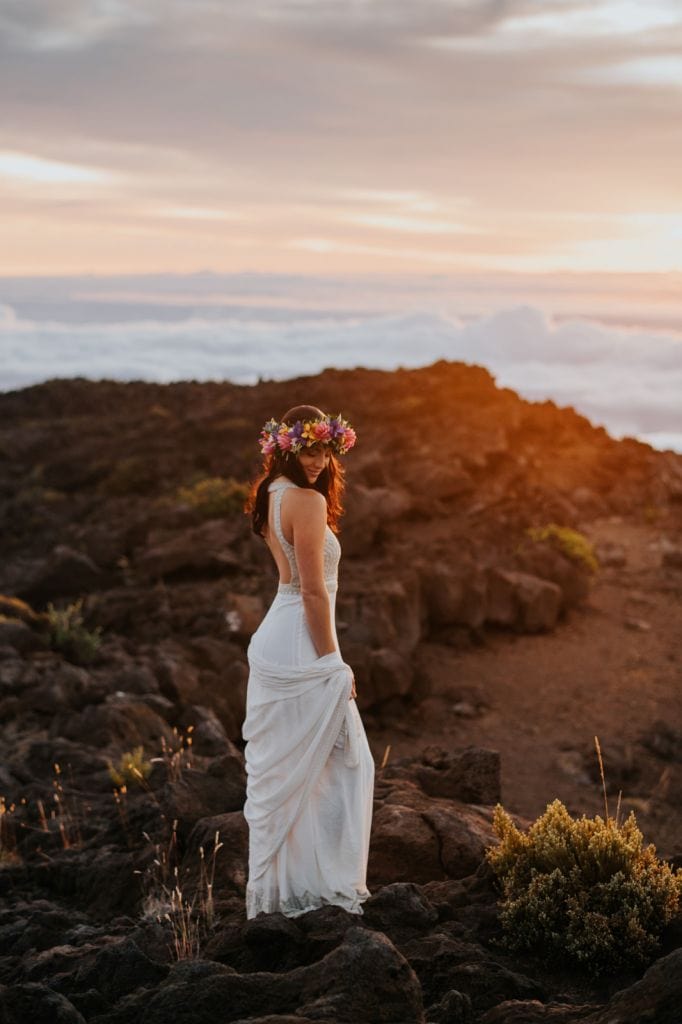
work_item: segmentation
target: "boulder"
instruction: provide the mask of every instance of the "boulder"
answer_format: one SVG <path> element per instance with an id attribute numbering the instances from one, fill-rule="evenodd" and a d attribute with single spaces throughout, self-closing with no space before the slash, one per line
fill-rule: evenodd
<path id="1" fill-rule="evenodd" d="M 67 598 L 82 595 L 109 585 L 111 579 L 85 554 L 65 545 L 57 545 L 43 562 L 36 566 L 34 573 L 25 579 L 17 588 L 17 595 L 33 604 L 41 604 L 61 598 Z"/>
<path id="2" fill-rule="evenodd" d="M 471 493 L 474 489 L 474 482 L 472 476 L 464 467 L 463 462 L 460 458 L 451 456 L 447 462 L 429 462 L 426 466 L 421 465 L 418 478 L 413 480 L 418 494 L 424 496 L 429 500 L 439 500 L 445 502 L 451 502 L 462 495 Z"/>
<path id="3" fill-rule="evenodd" d="M 360 1024 L 379 1024 L 399 1021 L 403 1024 L 420 1024 L 424 1021 L 421 989 L 417 977 L 405 959 L 385 935 L 357 927 L 347 930 L 342 944 L 317 963 L 297 970 L 301 983 L 301 1001 L 297 1011 L 302 1015 L 317 1019 Z"/>
<path id="4" fill-rule="evenodd" d="M 59 764 L 64 771 L 68 771 L 68 778 L 76 777 L 79 789 L 86 785 L 94 790 L 111 794 L 112 784 L 107 772 L 107 756 L 103 751 L 79 741 L 72 741 L 61 737 L 36 739 L 30 738 L 15 747 L 11 764 L 13 771 L 24 781 L 36 780 L 49 787 L 54 777 L 54 764 Z M 24 840 L 29 840 L 32 836 L 41 835 L 30 828 L 24 835 Z"/>
<path id="5" fill-rule="evenodd" d="M 414 673 L 409 659 L 404 655 L 390 648 L 380 648 L 371 652 L 369 656 L 370 665 L 369 686 L 363 688 L 360 696 L 362 708 L 396 696 L 405 696 L 410 692 Z"/>
<path id="6" fill-rule="evenodd" d="M 561 609 L 570 608 L 584 601 L 590 591 L 591 577 L 589 570 L 580 563 L 561 553 L 549 542 L 526 543 L 517 556 L 518 566 L 522 571 L 558 585 L 561 592 Z"/>
<path id="7" fill-rule="evenodd" d="M 70 903 L 88 908 L 88 914 L 94 917 L 110 918 L 115 914 L 125 914 L 136 913 L 141 896 L 135 872 L 139 860 L 134 852 L 119 848 L 116 844 L 97 841 L 94 846 L 74 846 L 59 850 L 59 855 L 33 862 L 27 867 L 31 883 Z"/>
<path id="8" fill-rule="evenodd" d="M 455 625 L 463 625 L 472 628 L 479 628 L 485 620 L 486 598 L 486 579 L 482 569 L 473 562 L 466 560 L 458 565 L 421 563 L 419 572 L 421 589 L 427 611 L 429 624 L 435 629 Z"/>
<path id="9" fill-rule="evenodd" d="M 234 525 L 223 520 L 210 520 L 198 526 L 170 536 L 150 534 L 145 550 L 135 552 L 133 562 L 135 571 L 151 578 L 197 578 L 220 575 L 236 571 L 240 566 L 239 558 L 232 548 L 239 535 Z"/>
<path id="10" fill-rule="evenodd" d="M 473 1007 L 469 996 L 451 988 L 443 996 L 438 1003 L 428 1007 L 426 1014 L 429 1024 L 474 1024 Z"/>
<path id="11" fill-rule="evenodd" d="M 156 645 L 154 667 L 155 674 L 158 681 L 161 692 L 172 700 L 192 703 L 200 700 L 201 690 L 199 679 L 199 670 L 183 647 L 174 640 L 168 639 Z"/>
<path id="12" fill-rule="evenodd" d="M 28 664 L 23 676 L 21 692 L 22 702 L 27 712 L 34 711 L 42 715 L 47 714 L 55 715 L 59 712 L 78 711 L 90 704 L 102 700 L 105 694 L 103 687 L 93 675 L 84 668 L 62 660 L 59 656 Z"/>
<path id="13" fill-rule="evenodd" d="M 63 943 L 68 930 L 87 921 L 86 915 L 76 910 L 68 911 L 53 901 L 36 899 L 30 903 L 25 903 L 18 912 L 6 911 L 3 915 L 3 925 L 0 940 L 0 949 L 3 956 L 12 953 L 20 954 L 25 961 L 27 953 L 49 951 Z M 27 980 L 43 980 L 43 976 L 27 978 Z M 12 924 L 6 923 L 8 915 L 12 917 Z"/>
<path id="14" fill-rule="evenodd" d="M 476 870 L 483 860 L 486 846 L 495 841 L 492 829 L 492 807 L 470 805 L 457 800 L 429 797 L 414 780 L 421 768 L 405 758 L 405 764 L 395 764 L 380 775 L 375 788 L 376 799 L 370 845 L 369 873 L 374 883 L 386 884 L 400 881 L 422 883 L 445 878 L 461 878 Z"/>
<path id="15" fill-rule="evenodd" d="M 227 735 L 234 740 L 240 739 L 241 727 L 245 714 L 248 667 L 244 654 L 235 644 L 223 639 L 202 636 L 193 639 L 182 645 L 173 640 L 167 640 L 157 646 L 155 670 L 162 693 L 172 700 L 191 705 L 201 704 L 216 714 Z"/>
<path id="16" fill-rule="evenodd" d="M 420 935 L 434 927 L 438 920 L 438 912 L 430 903 L 418 886 L 413 883 L 393 883 L 382 887 L 363 904 L 363 923 L 375 930 L 387 935 L 397 946 L 416 936 Z"/>
<path id="17" fill-rule="evenodd" d="M 227 755 L 212 762 L 207 772 L 186 767 L 178 780 L 167 782 L 161 796 L 161 803 L 169 820 L 178 819 L 178 832 L 185 837 L 199 820 L 232 811 L 242 810 L 245 800 L 245 775 L 242 763 L 237 756 Z"/>
<path id="18" fill-rule="evenodd" d="M 437 834 L 417 809 L 395 803 L 382 805 L 374 812 L 369 854 L 368 875 L 370 886 L 395 882 L 424 882 L 432 879 L 445 877 L 439 854 L 439 844 Z"/>
<path id="19" fill-rule="evenodd" d="M 227 965 L 198 960 L 175 964 L 164 982 L 154 991 L 135 994 L 125 1003 L 125 1012 L 114 1015 L 105 1014 L 97 1018 L 99 1024 L 135 1024 L 142 1019 L 148 1024 L 213 1024 L 218 1020 L 226 1022 L 287 1019 L 344 1022 L 348 1024 L 425 1024 L 419 983 L 408 963 L 385 936 L 360 927 L 350 927 L 340 944 L 318 962 L 281 973 L 238 973 Z"/>
<path id="20" fill-rule="evenodd" d="M 59 991 L 68 996 L 75 1004 L 79 1004 L 79 994 L 87 993 L 93 989 L 112 1005 L 128 994 L 142 986 L 155 987 L 167 976 L 169 969 L 167 965 L 155 962 L 143 953 L 131 938 L 124 937 L 108 943 L 91 956 L 84 958 L 71 972 L 63 973 L 51 984 Z"/>
<path id="21" fill-rule="evenodd" d="M 48 649 L 49 643 L 45 634 L 37 631 L 21 619 L 6 617 L 0 614 L 0 646 L 8 646 L 23 654 L 35 651 Z"/>
<path id="22" fill-rule="evenodd" d="M 85 1019 L 67 998 L 45 985 L 38 983 L 28 983 L 27 984 L 7 986 L 0 984 L 0 1020 L 5 1024 L 68 1024 L 85 1024 Z"/>
<path id="23" fill-rule="evenodd" d="M 210 708 L 200 705 L 191 705 L 185 711 L 177 723 L 181 730 L 185 731 L 192 727 L 192 749 L 194 753 L 200 756 L 214 757 L 230 753 L 235 753 L 236 749 L 229 739 L 221 722 L 216 713 Z"/>
<path id="24" fill-rule="evenodd" d="M 280 913 L 268 914 L 262 913 L 245 922 L 241 930 L 240 939 L 250 952 L 254 963 L 252 970 L 265 971 L 280 971 L 291 970 L 305 962 L 305 937 L 299 922 Z"/>
<path id="25" fill-rule="evenodd" d="M 496 804 L 501 798 L 500 757 L 499 752 L 471 746 L 458 753 L 449 753 L 440 749 L 426 748 L 422 756 L 425 764 L 417 769 L 417 778 L 424 791 L 431 796 L 457 800 L 472 804 Z"/>
<path id="26" fill-rule="evenodd" d="M 594 1010 L 594 1005 L 588 1004 L 572 1004 L 556 1001 L 545 1003 L 541 1002 L 537 999 L 509 999 L 503 1001 L 486 1012 L 480 1019 L 482 1024 L 571 1024 L 585 1021 L 588 1014 Z"/>
<path id="27" fill-rule="evenodd" d="M 682 948 L 678 948 L 670 954 L 655 961 L 640 980 L 616 993 L 605 1006 L 582 1020 L 585 1024 L 651 1024 L 679 1024 L 682 1001 Z"/>
<path id="28" fill-rule="evenodd" d="M 107 669 L 99 674 L 104 677 L 111 693 L 115 692 L 140 695 L 159 694 L 159 686 L 157 678 L 150 664 L 145 660 L 137 662 L 128 656 L 124 656 L 118 667 Z"/>
<path id="29" fill-rule="evenodd" d="M 136 746 L 143 746 L 147 754 L 159 754 L 162 748 L 162 738 L 169 745 L 173 745 L 174 737 L 172 729 L 164 719 L 143 700 L 122 695 L 112 694 L 102 704 L 86 706 L 81 712 L 64 711 L 55 717 L 50 726 L 50 738 L 62 737 L 100 748 L 115 748 L 123 752 L 132 750 Z"/>
<path id="30" fill-rule="evenodd" d="M 361 644 L 372 650 L 388 647 L 403 655 L 410 655 L 421 637 L 421 605 L 417 573 L 407 572 L 381 582 L 351 590 L 347 587 L 339 611 L 339 617 L 345 624 L 343 632 L 343 643 Z"/>
<path id="31" fill-rule="evenodd" d="M 485 959 L 476 960 L 453 965 L 449 978 L 452 988 L 468 996 L 471 1001 L 475 1014 L 480 1014 L 505 1000 L 514 999 L 528 999 L 545 1000 L 547 996 L 545 990 L 539 983 L 525 975 L 514 971 L 494 960 Z"/>
<path id="32" fill-rule="evenodd" d="M 435 801 L 424 808 L 423 817 L 438 837 L 442 870 L 447 877 L 457 879 L 466 877 L 475 871 L 484 859 L 486 848 L 495 843 L 495 838 L 491 825 L 492 813 L 485 813 L 469 806 L 448 801 Z"/>
<path id="33" fill-rule="evenodd" d="M 562 604 L 562 591 L 557 584 L 525 573 L 492 568 L 488 574 L 488 581 L 485 616 L 487 621 L 497 625 L 508 626 L 519 632 L 537 632 L 552 629 L 556 624 Z"/>
<path id="34" fill-rule="evenodd" d="M 108 589 L 105 593 L 92 595 L 88 600 L 88 614 L 103 630 L 106 638 L 107 633 L 116 632 L 126 637 L 134 637 L 138 640 L 155 641 L 172 634 L 172 615 L 168 590 L 162 581 L 153 586 L 139 584 Z"/>
<path id="35" fill-rule="evenodd" d="M 343 547 L 344 557 L 355 558 L 369 554 L 375 549 L 377 538 L 382 527 L 405 516 L 411 509 L 413 502 L 409 493 L 401 488 L 380 486 L 370 487 L 357 483 L 349 487 L 345 511 L 341 524 L 341 542 Z"/>
<path id="36" fill-rule="evenodd" d="M 453 990 L 452 971 L 455 965 L 484 959 L 486 954 L 481 946 L 449 934 L 443 929 L 437 929 L 401 945 L 401 950 L 420 980 L 424 1001 L 427 1006 L 437 1003 Z M 429 1008 L 427 1019 L 429 1023 L 433 1018 Z M 468 997 L 462 1002 L 466 1005 Z"/>

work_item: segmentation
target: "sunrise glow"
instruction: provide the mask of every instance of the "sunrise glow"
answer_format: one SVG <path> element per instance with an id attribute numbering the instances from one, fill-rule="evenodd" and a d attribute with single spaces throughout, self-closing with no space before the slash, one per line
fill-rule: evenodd
<path id="1" fill-rule="evenodd" d="M 254 7 L 237 3 L 228 10 L 204 0 L 190 6 L 168 3 L 53 5 L 39 14 L 32 6 L 2 15 L 4 56 L 0 64 L 0 98 L 4 149 L 0 154 L 1 274 L 94 273 L 200 270 L 314 273 L 666 272 L 681 268 L 682 138 L 680 131 L 682 14 L 676 2 L 608 0 L 479 5 L 429 0 L 414 6 L 267 1 Z"/>

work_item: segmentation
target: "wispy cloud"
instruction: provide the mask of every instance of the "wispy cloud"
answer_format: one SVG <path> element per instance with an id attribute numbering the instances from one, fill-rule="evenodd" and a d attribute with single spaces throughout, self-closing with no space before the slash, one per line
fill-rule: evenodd
<path id="1" fill-rule="evenodd" d="M 7 178 L 26 183 L 77 183 L 106 181 L 112 176 L 98 169 L 38 158 L 21 153 L 0 151 L 0 178 Z"/>
<path id="2" fill-rule="evenodd" d="M 231 0 L 230 4 L 202 0 L 24 0 L 0 6 L 0 107 L 6 160 L 15 160 L 11 176 L 0 169 L 0 214 L 4 225 L 0 274 L 57 270 L 248 269 L 345 270 L 412 269 L 670 269 L 681 266 L 680 254 L 653 221 L 645 239 L 627 216 L 676 217 L 682 208 L 682 141 L 679 130 L 679 62 L 682 16 L 677 0 L 479 0 L 381 0 L 352 4 L 339 0 Z M 54 174 L 49 189 L 38 189 L 40 174 Z"/>

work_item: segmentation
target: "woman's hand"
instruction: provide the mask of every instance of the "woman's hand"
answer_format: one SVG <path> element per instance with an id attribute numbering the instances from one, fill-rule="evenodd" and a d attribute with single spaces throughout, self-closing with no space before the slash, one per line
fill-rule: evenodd
<path id="1" fill-rule="evenodd" d="M 358 696 L 357 695 L 355 680 L 354 673 L 352 676 L 352 686 L 351 693 L 349 697 L 349 699 L 354 699 Z"/>

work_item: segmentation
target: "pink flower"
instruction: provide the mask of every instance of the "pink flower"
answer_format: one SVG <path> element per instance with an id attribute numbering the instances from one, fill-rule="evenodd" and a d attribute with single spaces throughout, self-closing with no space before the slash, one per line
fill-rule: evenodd
<path id="1" fill-rule="evenodd" d="M 288 432 L 283 432 L 277 435 L 277 442 L 281 451 L 287 451 L 291 449 L 292 443 L 292 438 Z"/>
<path id="2" fill-rule="evenodd" d="M 331 429 L 329 423 L 325 421 L 319 421 L 314 426 L 314 435 L 317 441 L 321 441 L 323 442 L 328 441 L 331 437 Z"/>
<path id="3" fill-rule="evenodd" d="M 351 426 L 347 426 L 344 430 L 342 441 L 343 448 L 341 449 L 345 452 L 351 449 L 355 444 L 357 435 Z"/>

